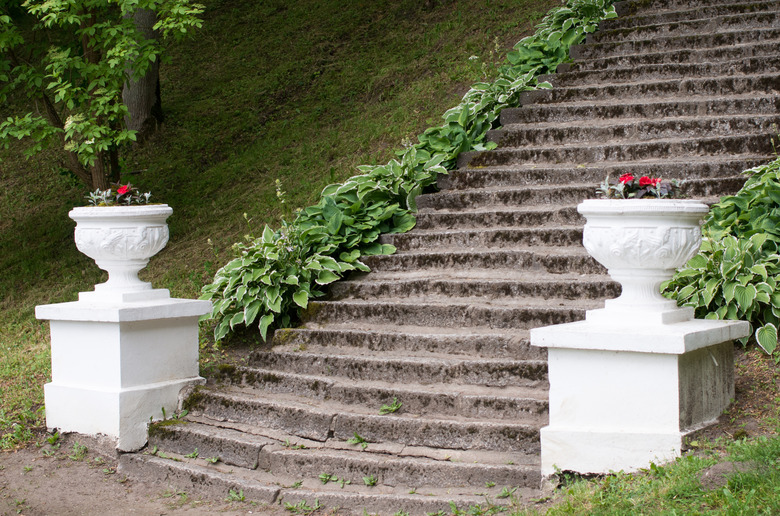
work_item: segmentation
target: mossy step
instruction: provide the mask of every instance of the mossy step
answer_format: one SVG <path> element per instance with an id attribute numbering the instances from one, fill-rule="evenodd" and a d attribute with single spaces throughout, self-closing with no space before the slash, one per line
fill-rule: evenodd
<path id="1" fill-rule="evenodd" d="M 429 249 L 440 247 L 451 247 L 455 246 L 493 248 L 508 245 L 524 245 L 528 246 L 543 245 L 580 245 L 582 241 L 582 226 L 569 226 L 551 225 L 547 227 L 521 228 L 489 228 L 454 230 L 414 230 L 406 234 L 384 235 L 380 238 L 382 242 L 394 245 L 398 250 Z"/>
<path id="2" fill-rule="evenodd" d="M 401 512 L 412 514 L 425 514 L 451 510 L 451 503 L 465 511 L 472 507 L 479 507 L 481 511 L 489 509 L 484 492 L 491 495 L 489 506 L 496 507 L 509 504 L 512 500 L 495 498 L 504 486 L 487 489 L 484 481 L 465 488 L 426 488 L 378 486 L 372 487 L 365 486 L 361 478 L 342 487 L 339 482 L 331 482 L 324 486 L 318 478 L 303 477 L 292 473 L 288 476 L 278 475 L 262 471 L 242 469 L 220 464 L 210 465 L 202 461 L 177 457 L 165 459 L 154 456 L 134 454 L 125 454 L 120 458 L 118 471 L 129 477 L 143 477 L 148 480 L 160 482 L 187 492 L 197 492 L 214 499 L 228 499 L 231 492 L 244 494 L 245 501 L 257 503 L 261 511 L 265 506 L 270 510 L 294 507 L 306 507 L 310 511 L 315 507 L 343 515 L 390 514 Z M 537 496 L 535 489 L 521 487 L 512 493 L 515 498 L 529 501 L 532 496 Z M 529 477 L 528 484 L 532 485 L 535 479 Z"/>
<path id="3" fill-rule="evenodd" d="M 464 190 L 447 190 L 431 194 L 418 195 L 417 202 L 419 210 L 450 210 L 469 209 L 505 206 L 523 206 L 544 204 L 556 206 L 560 203 L 571 204 L 576 204 L 587 198 L 594 196 L 597 184 L 593 183 L 576 184 L 545 185 L 530 185 L 522 187 L 488 187 Z M 530 153 L 534 150 L 498 149 L 488 155 L 473 156 L 469 165 L 476 166 L 488 159 L 502 160 L 513 159 L 514 154 L 525 152 Z M 543 148 L 537 150 L 543 153 Z M 492 159 L 488 156 L 498 156 Z"/>
<path id="4" fill-rule="evenodd" d="M 759 3 L 763 3 L 769 0 L 672 0 L 623 0 L 616 3 L 616 9 L 620 17 L 624 17 L 650 14 L 651 13 L 683 11 L 700 8 L 708 8 L 716 9 L 726 6 L 736 6 L 743 8 Z"/>
<path id="5" fill-rule="evenodd" d="M 708 5 L 706 9 L 690 8 L 688 4 L 680 4 L 677 10 L 668 10 L 664 12 L 655 12 L 624 16 L 602 22 L 599 27 L 600 30 L 605 31 L 617 29 L 623 29 L 646 26 L 656 24 L 682 22 L 723 16 L 776 11 L 780 10 L 780 1 L 775 0 L 745 3 L 723 4 Z"/>
<path id="6" fill-rule="evenodd" d="M 519 300 L 511 304 L 497 301 L 493 303 L 475 299 L 470 302 L 459 299 L 456 303 L 452 299 L 440 301 L 435 303 L 427 299 L 416 301 L 400 299 L 393 301 L 324 301 L 310 302 L 310 310 L 302 316 L 305 323 L 309 321 L 320 323 L 333 322 L 358 321 L 364 324 L 378 322 L 389 323 L 396 322 L 400 324 L 412 320 L 423 325 L 485 328 L 528 329 L 541 326 L 566 323 L 584 319 L 586 309 L 597 308 L 599 304 L 592 300 Z"/>
<path id="7" fill-rule="evenodd" d="M 552 275 L 514 271 L 498 274 L 493 271 L 479 275 L 464 270 L 464 274 L 438 275 L 427 273 L 424 278 L 414 274 L 371 274 L 363 280 L 340 282 L 331 286 L 329 298 L 333 300 L 353 299 L 374 300 L 389 297 L 400 297 L 404 296 L 419 297 L 427 296 L 438 297 L 444 296 L 457 297 L 479 297 L 496 301 L 505 300 L 513 301 L 520 298 L 599 299 L 617 297 L 620 293 L 620 285 L 604 275 L 558 274 Z"/>
<path id="8" fill-rule="evenodd" d="M 382 255 L 366 257 L 364 261 L 374 271 L 425 270 L 437 270 L 458 268 L 467 269 L 494 269 L 501 270 L 512 269 L 550 273 L 554 274 L 558 273 L 575 272 L 583 274 L 605 274 L 605 269 L 586 253 L 583 247 L 538 247 L 526 249 L 474 250 L 466 251 L 459 249 L 397 253 L 392 255 Z"/>
<path id="9" fill-rule="evenodd" d="M 752 28 L 748 30 L 736 30 L 721 32 L 670 36 L 631 41 L 588 43 L 572 46 L 570 50 L 570 56 L 572 60 L 602 58 L 624 55 L 652 53 L 664 51 L 673 52 L 695 49 L 712 49 L 750 43 L 756 43 L 780 39 L 780 28 Z"/>
<path id="10" fill-rule="evenodd" d="M 584 85 L 527 91 L 520 94 L 520 104 L 525 105 L 536 103 L 558 103 L 562 102 L 619 99 L 657 98 L 686 96 L 720 96 L 738 92 L 742 94 L 749 93 L 759 96 L 777 93 L 780 89 L 780 72 L 759 73 L 724 76 L 689 77 L 682 79 L 653 79 L 643 80 L 639 78 L 634 81 L 615 84 Z"/>
<path id="11" fill-rule="evenodd" d="M 759 96 L 737 92 L 733 94 L 718 96 L 677 96 L 673 98 L 621 99 L 620 103 L 613 100 L 577 101 L 552 104 L 531 104 L 518 108 L 509 108 L 502 111 L 501 120 L 502 124 L 548 122 L 567 122 L 597 119 L 639 118 L 658 119 L 669 117 L 728 115 L 742 115 L 747 117 L 780 112 L 780 95 L 775 93 Z"/>
<path id="12" fill-rule="evenodd" d="M 552 185 L 567 184 L 584 181 L 593 184 L 601 183 L 608 175 L 613 180 L 626 173 L 639 176 L 662 177 L 667 179 L 690 180 L 732 177 L 745 170 L 766 162 L 766 155 L 721 155 L 617 162 L 544 164 L 528 163 L 511 166 L 460 168 L 440 178 L 437 184 L 441 190 L 465 190 L 494 187 L 515 187 L 545 184 Z M 565 225 L 577 223 L 584 224 L 584 219 L 576 213 L 576 204 L 560 203 L 556 205 L 547 205 L 449 211 L 454 216 L 463 213 L 464 222 L 458 222 L 454 219 L 446 226 L 437 223 L 442 218 L 434 218 L 438 213 L 421 210 L 417 217 L 417 228 L 432 229 L 438 227 L 474 227 L 478 224 L 485 227 L 523 227 L 545 224 L 549 222 Z M 477 224 L 469 222 L 473 217 L 484 213 Z M 467 161 L 473 156 L 466 156 L 463 161 Z"/>
<path id="13" fill-rule="evenodd" d="M 214 420 L 246 424 L 281 431 L 303 438 L 323 442 L 332 438 L 345 441 L 353 438 L 355 431 L 369 442 L 459 450 L 513 451 L 528 454 L 539 453 L 539 428 L 546 423 L 546 416 L 525 416 L 522 421 L 510 421 L 483 419 L 477 420 L 455 416 L 449 417 L 407 413 L 402 409 L 393 414 L 378 415 L 379 407 L 367 408 L 355 405 L 345 405 L 331 400 L 319 401 L 288 394 L 277 394 L 271 399 L 258 397 L 255 390 L 237 391 L 224 387 L 218 390 L 202 387 L 190 401 L 187 406 L 192 415 Z"/>
<path id="14" fill-rule="evenodd" d="M 688 11 L 693 19 L 661 20 L 643 25 L 624 28 L 604 28 L 588 36 L 588 43 L 624 42 L 628 41 L 645 40 L 649 38 L 670 37 L 682 34 L 689 36 L 693 34 L 708 34 L 714 32 L 723 32 L 735 30 L 749 30 L 755 28 L 767 28 L 780 26 L 780 14 L 776 3 L 761 11 L 747 12 L 739 12 L 719 15 L 708 10 L 692 10 Z"/>
<path id="15" fill-rule="evenodd" d="M 324 361 L 317 362 L 311 368 L 311 356 L 321 350 L 313 349 L 308 355 L 279 368 L 277 360 L 263 365 L 269 367 L 239 366 L 212 377 L 217 381 L 255 389 L 260 397 L 282 393 L 320 400 L 333 400 L 346 405 L 360 405 L 377 409 L 395 399 L 401 400 L 405 411 L 420 414 L 515 420 L 530 414 L 534 416 L 547 414 L 547 387 L 541 361 L 524 368 L 525 362 L 506 360 L 489 371 L 483 361 L 478 370 L 463 374 L 463 369 L 452 364 L 452 357 L 445 364 L 428 359 L 427 367 L 404 367 L 398 377 L 407 378 L 401 384 L 388 377 L 389 373 L 369 374 L 377 369 L 376 364 L 369 364 L 357 375 L 333 354 L 328 355 L 327 370 L 323 370 Z M 533 374 L 537 379 L 521 378 L 509 385 L 505 385 L 507 372 L 523 375 L 522 369 Z M 398 361 L 389 356 L 387 364 L 397 372 Z M 459 377 L 442 379 L 442 374 L 453 371 Z M 302 356 L 304 352 L 296 352 L 294 356 Z"/>
<path id="16" fill-rule="evenodd" d="M 426 230 L 431 229 L 461 229 L 481 227 L 501 227 L 512 228 L 529 227 L 545 224 L 560 224 L 565 225 L 584 224 L 584 219 L 576 212 L 576 203 L 569 206 L 559 207 L 545 205 L 529 206 L 515 208 L 511 207 L 497 207 L 485 209 L 461 210 L 425 210 L 418 212 L 416 229 Z M 456 189 L 462 185 L 463 189 L 472 188 L 474 183 L 484 179 L 487 183 L 491 178 L 484 178 L 474 179 L 467 177 L 460 177 L 446 186 L 454 185 L 452 189 Z M 517 186 L 520 180 L 513 184 L 509 181 L 515 177 L 505 178 L 508 185 Z"/>
<path id="17" fill-rule="evenodd" d="M 273 337 L 273 345 L 283 345 L 287 349 L 305 349 L 323 352 L 333 349 L 341 349 L 351 347 L 362 352 L 405 352 L 409 354 L 420 353 L 447 353 L 453 356 L 486 357 L 521 357 L 531 359 L 546 359 L 546 352 L 543 348 L 531 347 L 527 329 L 514 331 L 415 326 L 413 321 L 407 321 L 403 325 L 393 324 L 372 324 L 364 327 L 354 323 L 318 325 L 311 322 L 304 327 L 275 330 Z"/>

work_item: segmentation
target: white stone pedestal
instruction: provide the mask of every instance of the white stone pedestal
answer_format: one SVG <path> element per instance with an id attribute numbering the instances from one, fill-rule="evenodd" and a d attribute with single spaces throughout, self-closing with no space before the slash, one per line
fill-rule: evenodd
<path id="1" fill-rule="evenodd" d="M 36 318 L 51 321 L 52 382 L 45 385 L 46 426 L 66 432 L 76 432 L 91 435 L 103 434 L 115 439 L 117 449 L 124 451 L 137 450 L 146 443 L 149 419 L 160 420 L 163 408 L 170 415 L 177 409 L 179 391 L 184 387 L 205 381 L 198 374 L 198 317 L 212 310 L 209 301 L 172 299 L 163 288 L 125 296 L 97 296 L 92 293 L 83 293 L 78 302 L 36 306 Z"/>
<path id="2" fill-rule="evenodd" d="M 541 430 L 542 476 L 549 477 L 557 470 L 585 473 L 607 473 L 611 471 L 633 471 L 670 460 L 680 455 L 684 436 L 714 421 L 730 403 L 734 395 L 733 362 L 733 340 L 749 335 L 749 324 L 743 321 L 691 320 L 669 324 L 657 323 L 620 325 L 619 318 L 612 318 L 610 325 L 600 316 L 602 311 L 592 311 L 586 321 L 545 327 L 531 330 L 531 345 L 547 347 L 550 388 L 549 425 Z"/>

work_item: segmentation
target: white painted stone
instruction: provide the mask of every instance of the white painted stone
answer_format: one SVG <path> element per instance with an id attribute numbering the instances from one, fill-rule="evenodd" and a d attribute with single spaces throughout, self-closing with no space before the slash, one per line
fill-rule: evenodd
<path id="1" fill-rule="evenodd" d="M 51 320 L 52 382 L 45 386 L 46 426 L 64 431 L 93 435 L 102 434 L 115 438 L 118 450 L 129 451 L 142 447 L 146 442 L 148 421 L 162 419 L 162 408 L 170 415 L 177 409 L 179 392 L 186 386 L 204 382 L 198 372 L 198 317 L 210 311 L 211 303 L 207 301 L 162 298 L 157 300 L 108 304 L 87 301 L 36 306 L 36 318 Z"/>
<path id="2" fill-rule="evenodd" d="M 549 425 L 541 430 L 542 476 L 551 477 L 557 469 L 588 473 L 608 473 L 612 471 L 633 471 L 648 467 L 651 462 L 662 463 L 681 455 L 684 436 L 713 422 L 727 408 L 734 396 L 733 341 L 749 335 L 749 324 L 744 321 L 694 320 L 692 308 L 678 308 L 675 302 L 661 297 L 658 286 L 697 252 L 701 239 L 699 224 L 708 207 L 696 201 L 648 200 L 588 200 L 577 208 L 587 219 L 583 238 L 586 248 L 624 288 L 621 297 L 605 302 L 605 308 L 587 312 L 585 321 L 531 329 L 531 345 L 548 348 L 549 400 Z"/>

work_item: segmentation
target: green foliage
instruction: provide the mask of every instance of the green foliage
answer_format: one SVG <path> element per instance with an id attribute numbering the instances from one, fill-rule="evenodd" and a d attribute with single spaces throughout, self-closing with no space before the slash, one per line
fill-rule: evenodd
<path id="1" fill-rule="evenodd" d="M 388 405 L 384 404 L 380 407 L 379 414 L 384 415 L 397 412 L 402 407 L 403 403 L 398 401 L 396 397 L 394 397 L 392 403 Z"/>
<path id="2" fill-rule="evenodd" d="M 158 20 L 154 28 L 164 35 L 178 36 L 202 24 L 198 17 L 203 7 L 188 0 L 27 0 L 22 5 L 23 9 L 12 11 L 0 5 L 0 103 L 5 103 L 12 94 L 24 94 L 40 108 L 22 115 L 10 116 L 0 122 L 0 143 L 7 148 L 9 139 L 30 138 L 33 144 L 25 151 L 28 156 L 39 153 L 58 137 L 65 151 L 72 153 L 80 167 L 71 164 L 72 172 L 91 186 L 89 169 L 108 170 L 117 159 L 108 157 L 121 147 L 136 140 L 136 132 L 125 128 L 124 121 L 129 112 L 122 99 L 122 90 L 129 77 L 143 77 L 152 63 L 161 58 L 164 47 L 155 39 L 146 38 L 135 26 L 132 14 L 141 9 L 155 10 Z M 44 38 L 28 37 L 19 28 L 19 24 L 32 25 L 35 33 L 45 33 Z"/>
<path id="3" fill-rule="evenodd" d="M 444 125 L 426 130 L 419 138 L 419 142 L 397 153 L 397 158 L 384 165 L 369 165 L 358 167 L 362 174 L 325 188 L 317 205 L 301 211 L 290 224 L 283 220 L 281 230 L 264 229 L 262 238 L 251 238 L 233 247 L 238 256 L 217 272 L 212 283 L 204 287 L 202 297 L 215 303 L 210 317 L 216 320 L 215 339 L 219 341 L 238 325 L 258 325 L 264 340 L 269 330 L 290 325 L 312 297 L 324 295 L 318 287 L 339 279 L 350 270 L 368 270 L 359 257 L 375 254 L 391 254 L 395 248 L 375 242 L 381 233 L 405 232 L 414 227 L 415 197 L 434 184 L 439 174 L 446 174 L 462 151 L 493 149 L 494 144 L 485 143 L 486 134 L 493 126 L 503 108 L 516 104 L 521 92 L 551 86 L 546 83 L 537 84 L 537 75 L 554 72 L 557 66 L 568 58 L 568 47 L 581 41 L 586 33 L 593 32 L 600 20 L 615 17 L 614 9 L 608 0 L 571 0 L 565 7 L 553 9 L 544 19 L 535 35 L 522 40 L 508 57 L 510 61 L 499 69 L 498 77 L 491 83 L 477 83 L 466 93 L 460 104 L 444 113 Z"/>
<path id="4" fill-rule="evenodd" d="M 678 304 L 694 307 L 697 317 L 710 319 L 747 320 L 751 325 L 752 338 L 770 355 L 778 351 L 777 341 L 780 318 L 780 290 L 777 279 L 780 274 L 780 240 L 777 225 L 780 221 L 780 157 L 774 162 L 746 171 L 750 176 L 745 185 L 736 195 L 725 197 L 712 208 L 703 229 L 705 237 L 699 253 L 665 285 L 665 295 L 677 300 Z M 780 351 L 774 357 L 780 363 Z M 747 344 L 748 337 L 740 340 Z"/>

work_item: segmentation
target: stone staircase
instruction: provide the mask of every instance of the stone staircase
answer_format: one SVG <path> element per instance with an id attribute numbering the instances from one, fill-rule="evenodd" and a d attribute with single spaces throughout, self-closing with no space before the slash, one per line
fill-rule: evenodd
<path id="1" fill-rule="evenodd" d="M 122 455 L 119 466 L 125 474 L 166 482 L 190 492 L 225 498 L 230 489 L 260 503 L 297 505 L 301 512 L 318 504 L 347 512 L 388 514 L 448 511 L 451 499 L 459 506 L 499 504 L 533 495 L 540 484 L 539 430 L 547 421 L 546 352 L 529 346 L 530 328 L 578 320 L 620 290 L 581 246 L 582 223 L 575 206 L 593 193 L 598 181 L 624 173 L 687 179 L 690 195 L 709 198 L 737 190 L 743 181 L 740 171 L 770 159 L 780 117 L 780 1 L 690 0 L 640 0 L 619 3 L 620 18 L 608 21 L 582 45 L 571 50 L 574 61 L 549 78 L 555 89 L 524 93 L 523 107 L 502 112 L 502 128 L 489 134 L 500 146 L 494 151 L 461 155 L 457 170 L 439 181 L 441 192 L 419 196 L 418 226 L 407 234 L 382 237 L 399 248 L 397 254 L 366 259 L 373 272 L 332 285 L 328 301 L 311 302 L 303 327 L 275 332 L 272 348 L 254 350 L 244 365 L 224 367 L 186 400 L 187 418 L 152 425 L 148 453 Z M 398 411 L 380 415 L 380 407 L 400 403 Z M 322 483 L 322 473 L 340 480 Z"/>

